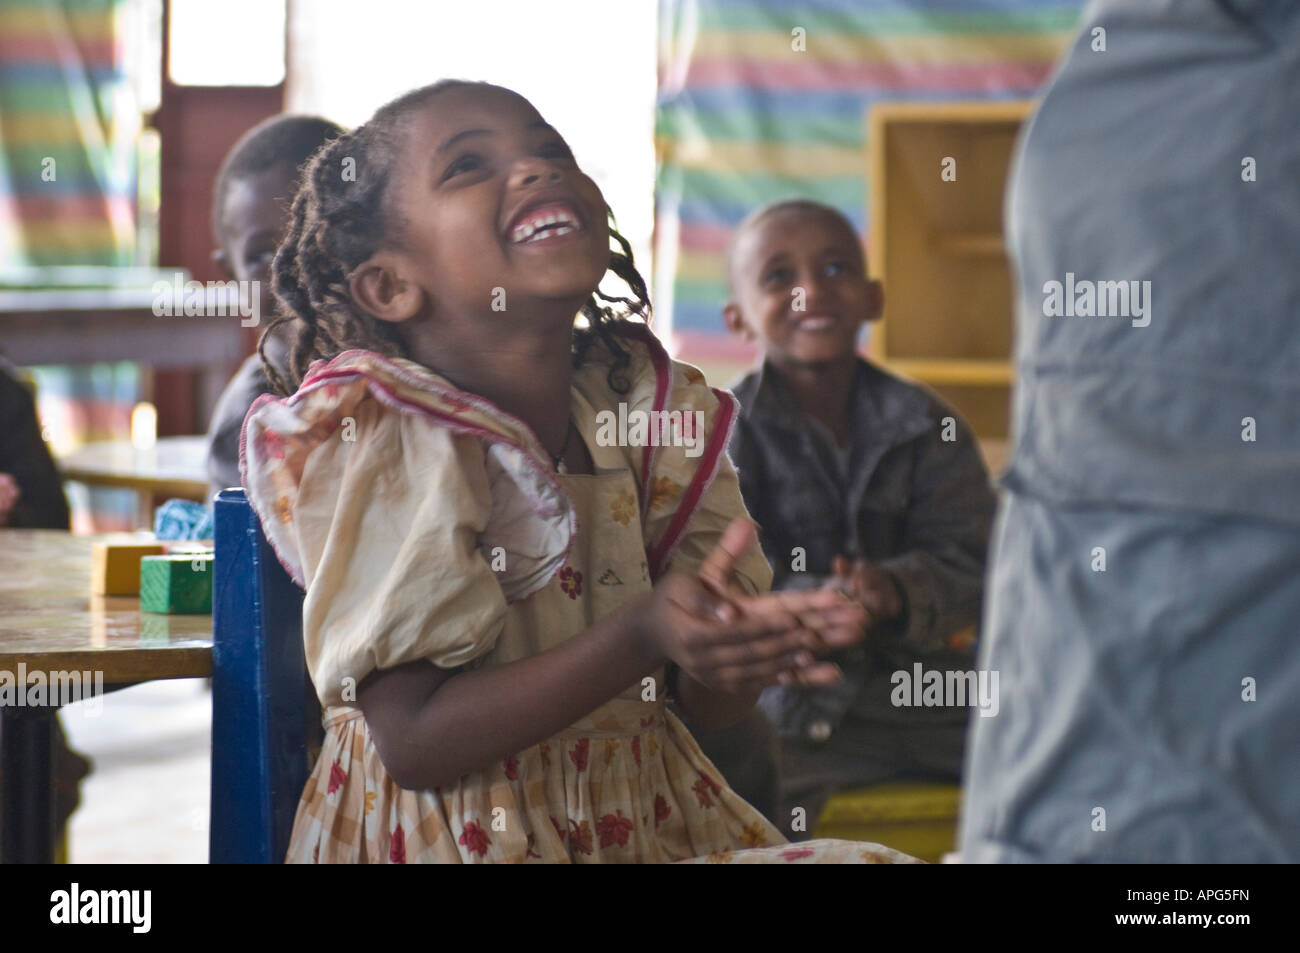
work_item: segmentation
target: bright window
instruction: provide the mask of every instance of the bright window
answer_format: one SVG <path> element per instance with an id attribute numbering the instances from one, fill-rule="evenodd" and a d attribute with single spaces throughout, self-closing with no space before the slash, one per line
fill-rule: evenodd
<path id="1" fill-rule="evenodd" d="M 179 85 L 206 86 L 275 86 L 285 80 L 285 36 L 286 14 L 285 0 L 171 0 L 169 18 L 169 73 L 171 81 Z"/>
<path id="2" fill-rule="evenodd" d="M 291 7 L 290 39 L 292 66 L 286 90 L 286 110 L 318 114 L 352 127 L 366 120 L 378 106 L 404 92 L 446 77 L 491 81 L 515 90 L 528 98 L 568 141 L 582 167 L 600 186 L 634 252 L 639 270 L 649 281 L 654 179 L 653 121 L 656 86 L 656 0 L 480 0 L 468 3 L 413 3 L 408 0 L 296 0 Z"/>

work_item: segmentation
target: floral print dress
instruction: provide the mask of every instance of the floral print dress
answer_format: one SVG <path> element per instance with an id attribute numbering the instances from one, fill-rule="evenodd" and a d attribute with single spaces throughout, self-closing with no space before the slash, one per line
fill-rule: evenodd
<path id="1" fill-rule="evenodd" d="M 246 486 L 282 562 L 305 583 L 304 634 L 308 664 L 325 712 L 325 746 L 300 802 L 287 859 L 291 862 L 452 863 L 477 862 L 893 862 L 912 858 L 876 845 L 831 841 L 789 845 L 778 831 L 730 788 L 666 704 L 663 671 L 633 686 L 558 734 L 436 790 L 399 789 L 385 770 L 355 699 L 355 687 L 368 672 L 421 658 L 448 669 L 506 664 L 551 649 L 650 588 L 659 571 L 693 570 L 743 504 L 727 457 L 658 450 L 657 456 L 595 440 L 598 411 L 608 408 L 603 367 L 576 379 L 571 410 L 596 467 L 593 475 L 554 474 L 531 465 L 539 450 L 485 401 L 448 390 L 442 397 L 461 406 L 427 402 L 416 395 L 441 380 L 416 365 L 352 351 L 314 369 L 296 397 L 256 405 L 245 428 Z M 684 393 L 663 383 L 665 363 L 652 364 L 652 340 L 634 349 L 632 400 L 680 401 Z M 705 389 L 695 370 L 673 363 L 671 374 L 716 425 L 726 397 Z M 753 553 L 738 566 L 738 583 L 751 592 L 767 588 L 771 569 Z M 486 430 L 514 438 L 493 444 Z M 715 443 L 725 447 L 725 416 Z"/>

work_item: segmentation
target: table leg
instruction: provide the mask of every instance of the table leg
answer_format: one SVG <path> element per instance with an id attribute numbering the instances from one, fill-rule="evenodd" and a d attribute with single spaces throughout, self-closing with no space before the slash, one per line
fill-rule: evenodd
<path id="1" fill-rule="evenodd" d="M 56 707 L 0 707 L 0 808 L 3 812 L 0 824 L 0 863 L 53 863 L 56 832 L 53 805 L 53 778 L 52 745 Z"/>

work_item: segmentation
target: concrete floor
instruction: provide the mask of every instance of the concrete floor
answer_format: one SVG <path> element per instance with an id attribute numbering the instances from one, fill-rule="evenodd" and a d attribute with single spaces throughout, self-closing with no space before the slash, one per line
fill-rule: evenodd
<path id="1" fill-rule="evenodd" d="M 206 863 L 208 858 L 208 822 L 210 763 L 211 696 L 204 679 L 189 679 L 147 683 L 103 696 L 101 712 L 95 717 L 85 702 L 65 707 L 60 717 L 72 748 L 93 762 L 91 774 L 81 783 L 81 805 L 71 818 L 69 863 Z"/>

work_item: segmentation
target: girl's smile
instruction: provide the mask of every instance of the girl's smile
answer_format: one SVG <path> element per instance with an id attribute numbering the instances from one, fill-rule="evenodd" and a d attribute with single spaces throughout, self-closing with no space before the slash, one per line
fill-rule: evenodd
<path id="1" fill-rule="evenodd" d="M 515 245 L 531 245 L 540 242 L 551 242 L 561 237 L 585 230 L 585 224 L 576 207 L 576 202 L 559 189 L 547 189 L 538 192 L 535 196 L 523 202 L 522 208 L 514 214 L 506 231 L 510 242 Z"/>

